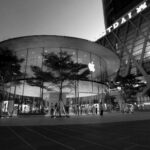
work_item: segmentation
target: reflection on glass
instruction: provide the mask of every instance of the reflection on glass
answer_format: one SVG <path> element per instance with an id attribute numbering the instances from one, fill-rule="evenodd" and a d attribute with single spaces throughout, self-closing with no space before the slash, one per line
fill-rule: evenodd
<path id="1" fill-rule="evenodd" d="M 95 103 L 99 102 L 100 93 L 103 92 L 102 88 L 107 88 L 101 84 L 99 83 L 105 81 L 107 77 L 107 69 L 105 61 L 100 57 L 99 57 L 94 54 L 84 51 L 75 49 L 67 48 L 54 48 L 45 47 L 41 48 L 35 48 L 23 49 L 21 50 L 16 52 L 16 53 L 19 58 L 24 58 L 25 61 L 22 63 L 21 70 L 22 72 L 28 74 L 26 75 L 24 80 L 22 80 L 20 85 L 12 85 L 12 87 L 7 91 L 12 95 L 10 96 L 15 95 L 13 97 L 18 100 L 19 105 L 21 105 L 17 107 L 23 106 L 23 112 L 30 112 L 40 110 L 42 105 L 49 107 L 49 102 L 51 99 L 51 93 L 56 93 L 56 95 L 58 94 L 58 90 L 57 90 L 53 87 L 50 91 L 46 90 L 47 89 L 43 90 L 41 88 L 33 86 L 29 86 L 26 82 L 26 78 L 32 77 L 33 73 L 31 69 L 31 66 L 40 66 L 43 70 L 45 66 L 42 66 L 43 58 L 42 53 L 52 53 L 50 52 L 58 53 L 61 51 L 65 51 L 69 54 L 72 55 L 72 60 L 75 62 L 89 65 L 91 63 L 94 70 L 93 72 L 91 69 L 91 74 L 89 80 L 90 81 L 76 81 L 77 84 L 69 88 L 62 91 L 66 95 L 66 99 L 68 99 L 70 103 L 75 104 L 79 103 L 81 104 L 85 103 L 88 104 Z M 45 104 L 41 104 L 41 98 L 43 94 L 43 99 L 45 100 Z M 29 108 L 26 111 L 25 108 Z"/>

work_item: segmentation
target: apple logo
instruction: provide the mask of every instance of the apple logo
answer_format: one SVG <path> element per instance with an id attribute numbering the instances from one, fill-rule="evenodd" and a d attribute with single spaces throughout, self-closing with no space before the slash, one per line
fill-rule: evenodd
<path id="1" fill-rule="evenodd" d="M 93 62 L 92 60 L 92 62 L 88 64 L 88 67 L 91 72 L 95 72 L 95 64 Z"/>

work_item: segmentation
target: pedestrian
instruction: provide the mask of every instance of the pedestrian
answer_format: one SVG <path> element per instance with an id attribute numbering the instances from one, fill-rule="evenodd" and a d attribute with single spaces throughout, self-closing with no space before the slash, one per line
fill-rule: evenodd
<path id="1" fill-rule="evenodd" d="M 55 117 L 54 116 L 54 107 L 52 102 L 51 105 L 51 109 L 50 110 L 51 114 L 51 118 Z"/>
<path id="2" fill-rule="evenodd" d="M 59 104 L 55 103 L 54 110 L 54 117 L 55 119 L 58 114 L 58 105 Z"/>
<path id="3" fill-rule="evenodd" d="M 130 107 L 130 113 L 133 114 L 134 112 L 134 106 L 132 104 Z"/>
<path id="4" fill-rule="evenodd" d="M 69 105 L 67 103 L 65 106 L 66 117 L 69 117 Z"/>
<path id="5" fill-rule="evenodd" d="M 97 114 L 97 106 L 96 104 L 95 108 L 96 116 Z"/>
<path id="6" fill-rule="evenodd" d="M 100 115 L 102 118 L 103 114 L 103 105 L 101 101 L 100 106 Z"/>

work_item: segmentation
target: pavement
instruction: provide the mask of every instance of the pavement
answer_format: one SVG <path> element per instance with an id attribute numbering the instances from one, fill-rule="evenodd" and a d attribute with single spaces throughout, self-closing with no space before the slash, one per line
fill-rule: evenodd
<path id="1" fill-rule="evenodd" d="M 0 118 L 0 150 L 150 150 L 150 112 L 136 112 L 133 114 L 124 114 L 117 112 L 107 113 L 105 112 L 103 117 L 98 116 L 94 115 L 80 116 L 72 116 L 69 118 L 52 118 L 44 116 L 27 116 L 7 118 Z"/>
<path id="2" fill-rule="evenodd" d="M 77 116 L 73 116 L 73 115 L 68 118 L 63 117 L 61 118 L 52 118 L 49 116 L 28 116 L 10 117 L 9 118 L 5 117 L 0 119 L 0 126 L 32 126 L 51 125 L 59 125 L 84 124 L 97 124 L 102 123 L 121 122 L 133 121 L 142 120 L 150 120 L 150 112 L 134 112 L 133 114 L 116 112 L 104 112 L 103 118 L 98 115 L 89 115 Z"/>

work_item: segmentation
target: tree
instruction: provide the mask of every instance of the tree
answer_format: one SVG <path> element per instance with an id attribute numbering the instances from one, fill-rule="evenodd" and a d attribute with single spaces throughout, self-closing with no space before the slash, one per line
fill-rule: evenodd
<path id="1" fill-rule="evenodd" d="M 11 86 L 10 82 L 11 83 L 15 84 L 19 84 L 19 78 L 24 74 L 21 71 L 21 63 L 25 60 L 21 59 L 20 59 L 16 56 L 14 51 L 7 48 L 0 48 L 0 93 L 1 95 L 0 106 L 2 105 L 2 99 L 3 101 L 6 97 L 7 92 L 7 88 Z M 0 112 L 1 112 L 1 108 L 0 107 Z"/>
<path id="2" fill-rule="evenodd" d="M 132 102 L 131 103 L 135 101 L 135 97 L 141 86 L 143 86 L 143 82 L 142 84 L 141 80 L 137 79 L 135 75 L 131 74 L 126 75 L 128 76 L 123 77 L 119 75 L 117 76 L 116 80 L 115 87 L 121 87 L 121 93 L 122 93 L 121 95 L 123 98 L 125 102 L 130 102 L 128 103 Z"/>
<path id="3" fill-rule="evenodd" d="M 34 73 L 34 77 L 30 80 L 28 80 L 28 83 L 33 86 L 36 86 L 47 89 L 48 90 L 52 90 L 51 87 L 54 86 L 59 90 L 59 107 L 60 109 L 60 103 L 62 103 L 63 102 L 62 97 L 62 91 L 64 88 L 71 87 L 74 83 L 75 80 L 88 80 L 88 75 L 89 77 L 90 72 L 87 65 L 85 64 L 77 63 L 72 60 L 72 55 L 70 55 L 66 52 L 62 52 L 62 51 L 58 53 L 46 53 L 42 54 L 43 58 L 43 67 L 41 68 L 37 66 L 31 66 L 31 68 Z M 61 115 L 61 113 L 59 109 L 59 114 Z M 44 83 L 48 83 L 49 84 L 44 84 Z"/>

